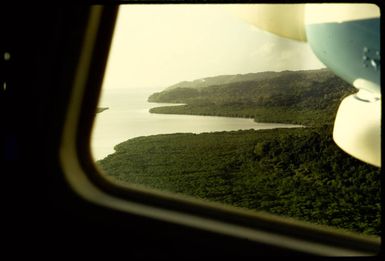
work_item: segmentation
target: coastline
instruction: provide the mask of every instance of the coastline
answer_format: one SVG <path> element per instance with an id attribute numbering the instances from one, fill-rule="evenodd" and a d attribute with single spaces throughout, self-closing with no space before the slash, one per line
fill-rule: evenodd
<path id="1" fill-rule="evenodd" d="M 100 113 L 104 111 L 109 109 L 109 107 L 98 107 L 96 111 L 96 113 Z"/>

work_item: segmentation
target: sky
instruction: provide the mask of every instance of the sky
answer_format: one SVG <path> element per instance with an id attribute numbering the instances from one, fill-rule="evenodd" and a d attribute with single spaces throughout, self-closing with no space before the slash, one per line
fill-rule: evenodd
<path id="1" fill-rule="evenodd" d="M 145 87 L 162 89 L 181 81 L 189 81 L 201 78 L 219 75 L 242 74 L 266 71 L 274 71 L 316 69 L 325 67 L 314 55 L 307 43 L 282 38 L 261 30 L 236 16 L 220 5 L 190 5 L 186 4 L 174 5 L 153 5 L 125 5 L 120 7 L 103 84 L 103 88 L 132 88 Z"/>

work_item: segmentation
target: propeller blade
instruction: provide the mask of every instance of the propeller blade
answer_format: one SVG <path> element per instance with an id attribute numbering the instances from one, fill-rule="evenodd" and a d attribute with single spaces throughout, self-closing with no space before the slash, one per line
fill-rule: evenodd
<path id="1" fill-rule="evenodd" d="M 238 17 L 255 26 L 263 30 L 270 32 L 279 36 L 299 41 L 306 41 L 305 25 L 304 21 L 305 17 L 305 4 L 238 4 L 228 6 L 228 10 Z"/>

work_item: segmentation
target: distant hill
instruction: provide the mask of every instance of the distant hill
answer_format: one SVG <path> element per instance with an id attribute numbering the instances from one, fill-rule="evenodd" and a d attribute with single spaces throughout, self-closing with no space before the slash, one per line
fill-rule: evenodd
<path id="1" fill-rule="evenodd" d="M 322 117 L 321 122 L 330 123 L 335 113 L 342 99 L 357 90 L 327 69 L 319 70 L 297 71 L 269 72 L 256 73 L 241 75 L 224 75 L 199 79 L 189 82 L 181 82 L 171 86 L 160 92 L 152 94 L 148 99 L 149 102 L 174 103 L 185 103 L 185 106 L 178 106 L 154 108 L 149 111 L 155 113 L 189 114 L 243 117 L 252 117 L 258 120 L 266 118 L 259 112 L 269 110 L 275 114 L 292 111 L 296 116 L 287 115 L 286 119 L 271 118 L 269 113 L 269 118 L 280 122 L 303 123 L 314 123 L 313 114 L 309 114 L 309 118 L 302 118 L 310 111 L 316 115 L 324 113 L 328 114 L 327 119 Z"/>
<path id="2" fill-rule="evenodd" d="M 198 89 L 214 85 L 219 85 L 233 83 L 237 82 L 254 81 L 266 79 L 270 79 L 276 77 L 277 72 L 273 72 L 267 71 L 269 72 L 251 73 L 246 74 L 228 75 L 223 75 L 211 77 L 202 78 L 192 81 L 183 81 L 173 85 L 169 86 L 166 90 L 170 90 L 178 88 L 194 88 Z"/>

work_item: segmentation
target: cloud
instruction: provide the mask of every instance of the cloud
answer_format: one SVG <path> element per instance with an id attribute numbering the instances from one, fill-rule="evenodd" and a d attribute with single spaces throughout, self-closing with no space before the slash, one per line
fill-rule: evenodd
<path id="1" fill-rule="evenodd" d="M 317 59 L 307 43 L 295 41 L 274 36 L 268 36 L 265 40 L 258 48 L 250 53 L 250 58 L 259 63 L 258 68 L 260 71 L 269 70 L 277 71 L 288 70 L 298 70 L 322 68 L 323 64 Z"/>

